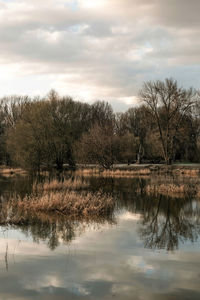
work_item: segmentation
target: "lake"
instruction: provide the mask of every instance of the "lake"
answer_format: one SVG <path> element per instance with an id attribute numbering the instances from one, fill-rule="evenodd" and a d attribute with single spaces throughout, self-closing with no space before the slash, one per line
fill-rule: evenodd
<path id="1" fill-rule="evenodd" d="M 29 299 L 43 299 L 47 300 L 62 299 L 99 299 L 103 300 L 112 299 L 126 300 L 133 299 L 143 300 L 194 299 L 200 299 L 200 199 L 194 195 L 171 196 L 164 194 L 147 194 L 142 191 L 151 179 L 147 178 L 88 178 L 91 190 L 100 189 L 107 193 L 112 194 L 116 202 L 115 210 L 112 216 L 98 221 L 87 221 L 69 220 L 65 217 L 57 218 L 53 216 L 32 219 L 24 224 L 9 225 L 0 227 L 0 299 L 18 300 Z M 5 203 L 9 197 L 16 193 L 27 194 L 31 189 L 31 181 L 27 178 L 20 177 L 6 178 L 0 177 L 0 191 L 1 203 Z M 171 179 L 167 177 L 162 177 L 163 185 Z M 191 181 L 187 177 L 184 182 Z"/>

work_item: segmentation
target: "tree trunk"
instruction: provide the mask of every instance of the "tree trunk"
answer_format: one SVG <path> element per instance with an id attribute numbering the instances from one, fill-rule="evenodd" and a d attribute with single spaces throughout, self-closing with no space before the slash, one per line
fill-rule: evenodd
<path id="1" fill-rule="evenodd" d="M 142 163 L 143 149 L 142 144 L 140 144 L 137 156 L 137 163 L 140 164 Z"/>

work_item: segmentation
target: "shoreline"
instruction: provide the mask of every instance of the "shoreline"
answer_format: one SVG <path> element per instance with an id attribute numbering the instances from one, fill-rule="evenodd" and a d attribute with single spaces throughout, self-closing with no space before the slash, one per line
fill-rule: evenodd
<path id="1" fill-rule="evenodd" d="M 139 175 L 147 176 L 156 174 L 160 174 L 184 176 L 199 176 L 200 174 L 200 164 L 175 164 L 171 165 L 159 164 L 133 164 L 129 165 L 121 164 L 114 164 L 113 167 L 107 170 L 103 169 L 100 167 L 96 165 L 77 165 L 77 169 L 75 172 L 79 174 L 86 175 L 115 176 L 120 177 L 120 176 L 124 177 L 125 176 L 129 177 L 134 176 L 141 176 Z"/>
<path id="2" fill-rule="evenodd" d="M 115 164 L 109 169 L 105 169 L 95 164 L 77 164 L 76 167 L 75 174 L 79 175 L 88 176 L 98 176 L 96 175 L 103 176 L 129 177 L 136 176 L 147 176 L 157 174 L 167 175 L 194 176 L 200 176 L 200 163 L 193 163 L 195 164 L 188 163 L 184 163 L 176 164 L 176 163 L 171 165 L 159 164 L 129 164 L 131 165 L 123 164 Z M 29 173 L 25 169 L 19 168 L 0 166 L 0 176 L 6 177 L 21 176 L 25 176 Z M 67 172 L 71 171 L 66 163 L 63 170 Z M 43 170 L 41 173 L 48 172 Z"/>

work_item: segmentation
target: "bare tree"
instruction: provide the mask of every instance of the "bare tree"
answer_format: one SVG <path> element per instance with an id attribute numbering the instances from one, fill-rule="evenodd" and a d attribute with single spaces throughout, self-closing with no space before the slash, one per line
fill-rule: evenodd
<path id="1" fill-rule="evenodd" d="M 152 114 L 155 119 L 159 133 L 160 140 L 162 145 L 163 154 L 166 164 L 170 164 L 173 158 L 174 146 L 174 142 L 179 129 L 185 116 L 191 113 L 191 109 L 195 102 L 196 92 L 191 88 L 187 90 L 180 87 L 179 88 L 176 80 L 170 79 L 165 79 L 165 81 L 154 81 L 156 82 L 149 81 L 143 84 L 143 87 L 139 94 L 141 99 L 150 109 Z"/>
<path id="2" fill-rule="evenodd" d="M 103 127 L 99 126 L 97 122 L 89 131 L 89 132 L 83 135 L 82 138 L 78 144 L 77 147 L 79 154 L 81 160 L 88 163 L 97 163 L 103 168 L 108 169 L 114 164 L 116 157 L 115 141 L 116 137 L 114 133 L 114 126 L 112 125 L 107 125 Z"/>

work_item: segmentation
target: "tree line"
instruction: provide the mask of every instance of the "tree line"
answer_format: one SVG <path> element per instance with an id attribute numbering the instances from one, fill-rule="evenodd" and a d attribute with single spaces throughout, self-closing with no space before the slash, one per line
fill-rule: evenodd
<path id="1" fill-rule="evenodd" d="M 77 163 L 90 164 L 98 164 L 103 168 L 109 169 L 115 163 L 163 163 L 170 164 L 175 161 L 194 162 L 200 162 L 200 95 L 198 91 L 192 88 L 186 89 L 179 86 L 176 80 L 167 78 L 163 81 L 149 81 L 144 83 L 139 93 L 139 106 L 130 108 L 125 113 L 114 113 L 111 105 L 104 101 L 98 101 L 91 105 L 74 100 L 70 97 L 61 97 L 53 90 L 44 98 L 37 97 L 33 98 L 26 96 L 11 96 L 0 99 L 0 164 L 5 165 L 16 166 L 35 171 L 39 171 L 43 168 L 51 169 L 55 167 L 61 172 L 65 163 L 71 168 L 75 168 Z"/>

